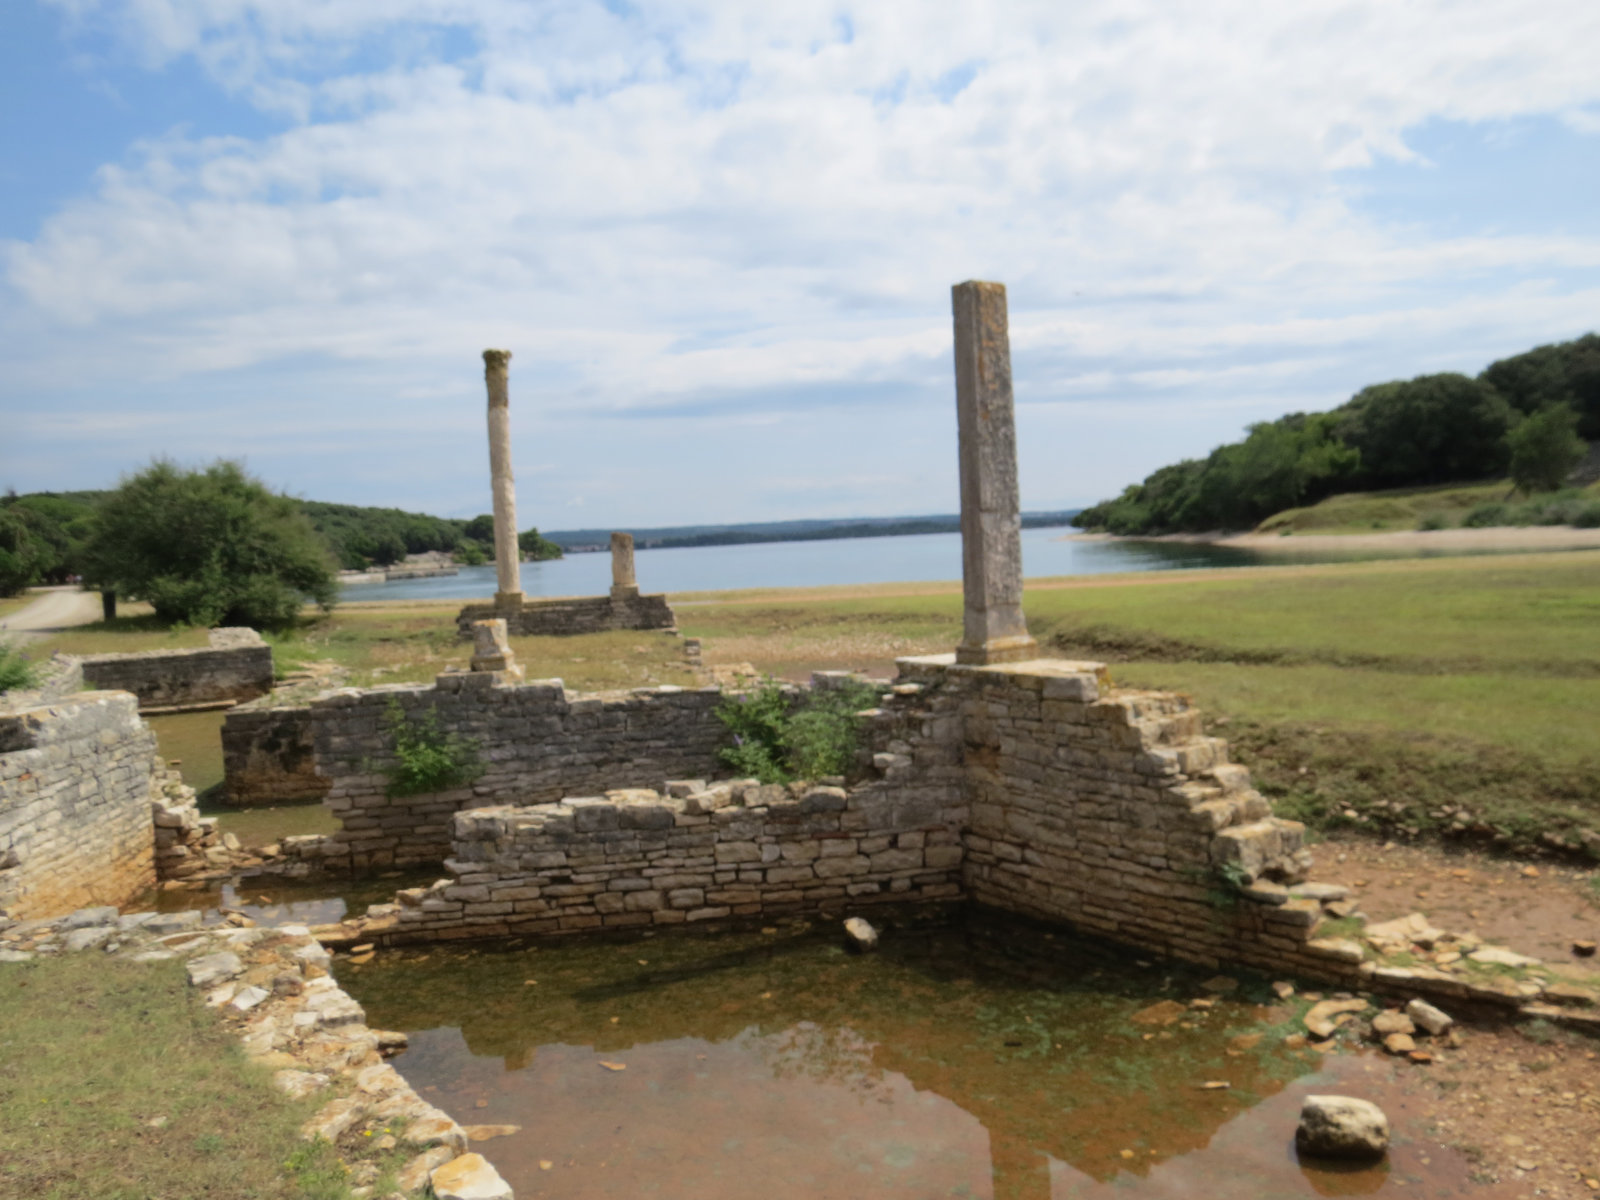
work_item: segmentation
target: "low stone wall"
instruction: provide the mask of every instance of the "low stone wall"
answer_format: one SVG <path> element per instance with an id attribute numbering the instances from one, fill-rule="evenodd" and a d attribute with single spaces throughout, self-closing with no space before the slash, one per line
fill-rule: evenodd
<path id="1" fill-rule="evenodd" d="M 322 798 L 328 794 L 331 780 L 317 772 L 310 707 L 266 707 L 246 706 L 233 709 L 226 714 L 220 731 L 225 773 L 224 798 L 229 805 L 244 807 L 269 805 Z"/>
<path id="2" fill-rule="evenodd" d="M 491 603 L 468 604 L 461 609 L 456 621 L 462 639 L 471 639 L 474 621 L 504 617 L 511 636 L 564 636 L 621 630 L 667 630 L 676 628 L 676 617 L 663 594 L 635 594 L 557 599 L 525 599 L 519 610 L 504 610 Z"/>
<path id="3" fill-rule="evenodd" d="M 252 629 L 221 628 L 210 630 L 209 647 L 80 656 L 84 681 L 100 689 L 132 691 L 142 709 L 189 706 L 227 701 L 244 702 L 272 692 L 274 673 L 271 647 Z"/>
<path id="4" fill-rule="evenodd" d="M 558 679 L 505 687 L 490 673 L 442 674 L 433 687 L 399 686 L 338 692 L 312 703 L 309 710 L 317 774 L 328 781 L 327 804 L 342 823 L 342 831 L 325 839 L 286 839 L 285 851 L 333 872 L 360 873 L 385 867 L 439 863 L 450 854 L 451 818 L 459 809 L 509 803 L 535 804 L 616 787 L 653 787 L 668 779 L 712 776 L 727 732 L 714 715 L 721 691 L 665 687 L 612 696 L 569 696 Z M 440 733 L 473 744 L 484 770 L 469 783 L 453 790 L 404 797 L 388 796 L 389 772 L 396 761 L 389 723 L 395 714 L 408 721 L 433 721 Z"/>
<path id="5" fill-rule="evenodd" d="M 16 919 L 53 915 L 87 904 L 122 904 L 155 885 L 150 771 L 156 748 L 154 736 L 139 718 L 134 697 L 122 692 L 85 692 L 46 706 L 0 714 L 0 909 Z"/>
<path id="6" fill-rule="evenodd" d="M 1316 896 L 1291 894 L 1312 865 L 1299 823 L 1274 818 L 1267 801 L 1251 788 L 1247 769 L 1228 762 L 1225 742 L 1202 735 L 1198 712 L 1178 694 L 1112 688 L 1104 665 L 1046 660 L 988 667 L 957 666 L 949 655 L 900 660 L 902 681 L 891 707 L 899 708 L 901 763 L 890 767 L 915 780 L 931 745 L 957 738 L 970 808 L 963 877 L 969 897 L 981 904 L 1071 925 L 1119 941 L 1204 964 L 1226 962 L 1354 979 L 1360 948 L 1311 937 L 1323 908 Z"/>
<path id="7" fill-rule="evenodd" d="M 672 785 L 673 796 L 646 790 L 622 790 L 545 805 L 477 809 L 454 816 L 450 877 L 431 888 L 405 891 L 385 941 L 496 936 L 511 933 L 566 933 L 602 928 L 668 925 L 889 901 L 947 901 L 961 897 L 961 809 L 907 796 L 901 787 L 881 781 L 861 787 L 761 785 L 752 780 L 706 786 L 698 780 Z"/>

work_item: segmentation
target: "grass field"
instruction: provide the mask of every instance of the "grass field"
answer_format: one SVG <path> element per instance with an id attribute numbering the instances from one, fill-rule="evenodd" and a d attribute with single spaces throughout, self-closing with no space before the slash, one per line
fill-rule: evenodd
<path id="1" fill-rule="evenodd" d="M 187 985 L 181 963 L 133 964 L 90 952 L 6 966 L 0 973 L 0 1044 L 7 1067 L 0 1081 L 0 1195 L 55 1200 L 147 1200 L 154 1197 L 227 1197 L 231 1200 L 350 1200 L 344 1169 L 325 1142 L 310 1146 L 299 1138 L 298 1128 L 322 1100 L 287 1102 L 271 1087 L 267 1071 L 248 1064 L 238 1044 Z"/>

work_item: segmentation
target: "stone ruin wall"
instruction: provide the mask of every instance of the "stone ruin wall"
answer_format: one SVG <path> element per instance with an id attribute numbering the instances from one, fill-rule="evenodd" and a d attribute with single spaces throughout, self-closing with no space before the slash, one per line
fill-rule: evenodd
<path id="1" fill-rule="evenodd" d="M 749 781 L 705 785 L 721 733 L 704 700 L 697 710 L 705 740 L 698 770 L 680 771 L 658 756 L 626 782 L 609 750 L 583 765 L 591 784 L 576 785 L 568 752 L 503 769 L 471 790 L 419 800 L 429 827 L 426 844 L 408 845 L 406 863 L 438 861 L 437 837 L 449 838 L 448 880 L 407 894 L 361 935 L 400 941 L 542 933 L 850 908 L 884 901 L 968 899 L 1193 961 L 1236 963 L 1354 981 L 1361 956 L 1355 945 L 1312 937 L 1322 911 L 1315 887 L 1293 894 L 1309 863 L 1298 823 L 1277 820 L 1218 740 L 1202 736 L 1196 711 L 1172 694 L 1111 689 L 1099 664 L 1040 661 L 992 667 L 954 666 L 947 657 L 902 660 L 899 682 L 886 686 L 883 706 L 862 715 L 868 780 L 852 788 L 759 786 Z M 366 789 L 360 816 L 381 839 L 387 814 L 411 805 L 382 797 L 381 778 L 349 783 Z M 674 701 L 671 691 L 634 696 L 631 709 L 588 708 L 612 722 L 658 725 L 645 716 Z M 517 695 L 542 689 L 479 687 L 483 705 L 501 713 L 555 701 Z M 348 815 L 346 836 L 357 865 L 387 865 L 379 842 L 366 847 Z M 536 721 L 501 716 L 492 728 L 537 731 Z M 468 717 L 456 727 L 485 731 L 492 723 Z M 518 739 L 488 752 L 527 753 Z M 668 796 L 646 791 L 677 775 Z M 366 738 L 378 739 L 371 701 Z M 498 803 L 483 804 L 478 791 L 498 793 Z M 528 796 L 534 778 L 545 795 Z"/>
<path id="2" fill-rule="evenodd" d="M 220 732 L 225 777 L 224 792 L 226 803 L 236 807 L 267 806 L 326 797 L 331 781 L 316 771 L 312 710 L 305 706 L 267 706 L 263 704 L 233 708 L 226 713 Z"/>
<path id="3" fill-rule="evenodd" d="M 126 903 L 156 884 L 150 777 L 156 749 L 154 736 L 140 720 L 133 695 L 103 691 L 77 694 L 48 705 L 0 713 L 0 909 L 16 920 L 50 916 L 84 906 Z"/>
<path id="4" fill-rule="evenodd" d="M 247 701 L 270 693 L 275 680 L 271 647 L 251 628 L 220 628 L 211 630 L 209 647 L 79 656 L 84 681 L 98 689 L 132 691 L 142 709 Z"/>
<path id="5" fill-rule="evenodd" d="M 569 696 L 557 680 L 499 687 L 493 673 L 442 674 L 433 686 L 341 691 L 316 701 L 308 709 L 317 773 L 327 781 L 326 803 L 343 824 L 340 832 L 327 838 L 286 839 L 285 850 L 329 871 L 359 873 L 390 867 L 439 863 L 450 855 L 450 818 L 462 808 L 502 804 L 528 805 L 620 787 L 655 787 L 672 778 L 708 777 L 717 771 L 716 752 L 726 733 L 713 711 L 722 698 L 719 689 L 655 688 L 617 696 Z M 392 739 L 385 726 L 392 705 L 411 719 L 433 712 L 441 732 L 477 743 L 484 773 L 462 788 L 410 797 L 388 797 L 386 768 L 393 764 Z"/>
<path id="6" fill-rule="evenodd" d="M 628 596 L 604 596 L 561 599 L 525 599 L 518 608 L 506 609 L 491 603 L 468 604 L 459 611 L 457 622 L 460 638 L 471 639 L 473 622 L 495 618 L 505 618 L 511 636 L 563 636 L 623 630 L 642 631 L 676 629 L 676 618 L 664 594 L 635 594 Z"/>
<path id="7" fill-rule="evenodd" d="M 962 895 L 959 796 L 940 800 L 882 781 L 853 789 L 822 785 L 761 785 L 752 780 L 706 786 L 701 780 L 671 785 L 666 797 L 651 790 L 624 790 L 533 806 L 474 809 L 454 816 L 451 877 L 430 888 L 402 892 L 384 941 L 403 942 L 681 924 L 735 917 L 767 916 L 889 901 L 953 901 Z"/>
<path id="8" fill-rule="evenodd" d="M 1248 769 L 1228 762 L 1225 742 L 1202 735 L 1199 714 L 1181 695 L 1111 688 L 1104 665 L 1043 660 L 988 667 L 955 666 L 947 656 L 903 660 L 894 707 L 903 726 L 887 771 L 944 776 L 953 751 L 961 764 L 970 815 L 965 827 L 963 877 L 967 897 L 986 906 L 1074 926 L 1092 934 L 1195 962 L 1230 962 L 1353 980 L 1362 955 L 1354 944 L 1313 939 L 1311 931 L 1323 913 L 1319 899 L 1292 894 L 1311 866 L 1300 823 L 1272 818 L 1268 802 L 1250 787 Z"/>

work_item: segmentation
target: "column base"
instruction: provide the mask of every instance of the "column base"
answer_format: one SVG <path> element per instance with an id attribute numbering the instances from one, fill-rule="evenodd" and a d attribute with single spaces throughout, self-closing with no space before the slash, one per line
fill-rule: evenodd
<path id="1" fill-rule="evenodd" d="M 524 593 L 519 591 L 511 592 L 496 591 L 494 602 L 494 607 L 498 610 L 520 611 L 524 603 Z"/>
<path id="2" fill-rule="evenodd" d="M 1037 642 L 1029 635 L 1022 635 L 994 639 L 977 645 L 959 644 L 955 650 L 956 663 L 968 665 L 989 665 L 1034 660 L 1040 656 Z"/>
<path id="3" fill-rule="evenodd" d="M 637 585 L 613 585 L 610 589 L 610 598 L 614 601 L 628 601 L 638 598 L 640 592 Z"/>

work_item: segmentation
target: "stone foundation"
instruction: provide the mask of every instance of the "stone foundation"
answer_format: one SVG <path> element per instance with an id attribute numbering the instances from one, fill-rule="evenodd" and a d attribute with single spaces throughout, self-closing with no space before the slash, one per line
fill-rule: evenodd
<path id="1" fill-rule="evenodd" d="M 519 606 L 506 608 L 490 603 L 469 604 L 463 607 L 456 619 L 462 639 L 471 639 L 473 622 L 504 617 L 511 636 L 564 636 L 621 630 L 670 630 L 676 628 L 676 617 L 663 594 L 643 594 L 614 589 L 608 596 L 555 599 L 524 599 Z"/>
<path id="2" fill-rule="evenodd" d="M 151 770 L 156 748 L 154 736 L 139 718 L 134 697 L 123 692 L 86 692 L 46 706 L 0 714 L 0 909 L 14 919 L 49 916 L 90 904 L 121 905 L 155 885 L 154 836 L 151 813 Z"/>
<path id="3" fill-rule="evenodd" d="M 97 688 L 133 692 L 142 710 L 247 701 L 272 692 L 274 672 L 271 647 L 252 629 L 219 628 L 209 631 L 210 647 L 79 656 L 84 681 Z"/>

